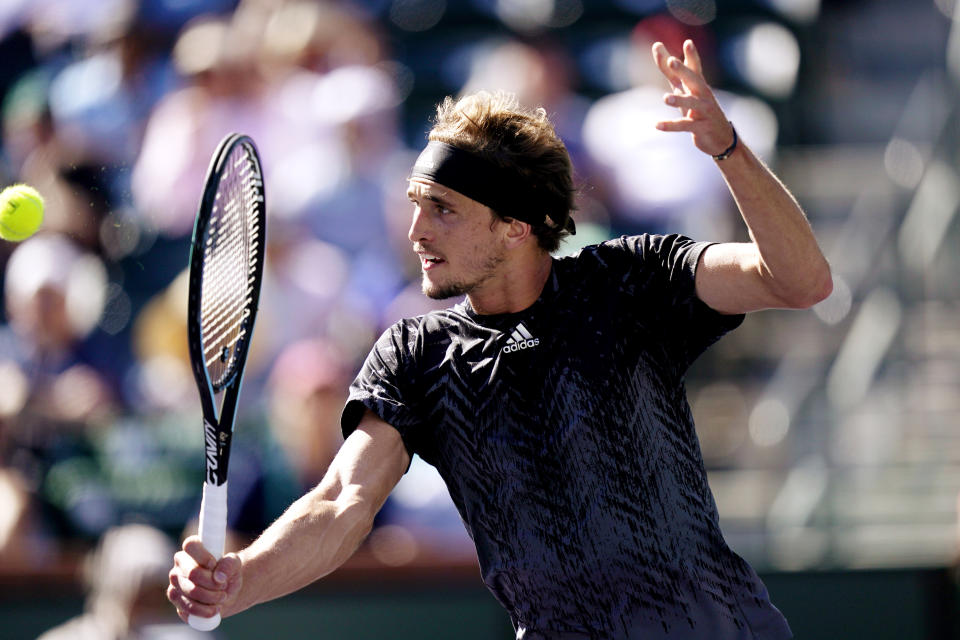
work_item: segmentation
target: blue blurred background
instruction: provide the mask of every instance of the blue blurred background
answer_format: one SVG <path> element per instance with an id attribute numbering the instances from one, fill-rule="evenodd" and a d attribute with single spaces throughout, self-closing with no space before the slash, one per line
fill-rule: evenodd
<path id="1" fill-rule="evenodd" d="M 404 183 L 439 99 L 479 89 L 505 89 L 547 109 L 573 156 L 578 187 L 578 231 L 560 253 L 625 233 L 678 231 L 703 240 L 745 240 L 744 227 L 711 160 L 695 150 L 688 136 L 657 132 L 666 86 L 650 60 L 649 44 L 660 39 L 676 54 L 684 38 L 694 38 L 722 105 L 745 141 L 770 164 L 803 204 L 834 270 L 834 293 L 809 312 L 757 312 L 695 364 L 688 378 L 689 395 L 727 541 L 759 570 L 800 638 L 960 638 L 955 563 L 960 462 L 960 289 L 957 81 L 960 77 L 960 8 L 946 0 L 0 0 L 0 183 L 30 182 L 47 198 L 43 232 L 21 244 L 0 243 L 3 307 L 0 328 L 0 605 L 7 638 L 31 638 L 72 618 L 54 637 L 194 637 L 184 625 L 171 626 L 162 591 L 172 546 L 195 527 L 203 463 L 199 405 L 186 357 L 186 266 L 190 232 L 209 156 L 223 134 L 238 130 L 254 137 L 264 160 L 269 219 L 267 275 L 231 465 L 231 545 L 242 546 L 319 479 L 340 443 L 338 416 L 348 385 L 373 341 L 388 324 L 436 305 L 419 294 L 419 267 L 405 236 L 410 214 Z M 506 617 L 480 586 L 473 549 L 436 473 L 417 460 L 388 502 L 369 540 L 345 568 L 306 592 L 225 622 L 219 637 L 512 637 Z"/>

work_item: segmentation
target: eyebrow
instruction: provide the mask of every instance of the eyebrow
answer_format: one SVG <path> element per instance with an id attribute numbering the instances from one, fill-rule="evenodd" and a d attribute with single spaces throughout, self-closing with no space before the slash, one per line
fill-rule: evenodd
<path id="1" fill-rule="evenodd" d="M 427 192 L 422 198 L 435 204 L 441 205 L 447 208 L 452 208 L 456 205 L 452 201 L 443 195 L 437 195 L 431 192 Z M 412 189 L 408 189 L 407 194 L 408 197 L 411 201 L 415 199 L 417 192 Z"/>
<path id="2" fill-rule="evenodd" d="M 451 208 L 455 205 L 452 201 L 441 195 L 426 194 L 425 198 L 430 201 L 448 208 Z"/>

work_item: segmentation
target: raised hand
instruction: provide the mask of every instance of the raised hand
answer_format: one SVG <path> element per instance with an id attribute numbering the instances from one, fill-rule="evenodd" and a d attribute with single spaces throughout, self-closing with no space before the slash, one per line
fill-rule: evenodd
<path id="1" fill-rule="evenodd" d="M 661 131 L 683 131 L 691 133 L 695 147 L 712 156 L 717 156 L 729 148 L 734 141 L 734 131 L 719 105 L 711 89 L 704 79 L 700 57 L 692 40 L 685 40 L 683 47 L 684 61 L 670 54 L 662 42 L 656 42 L 652 48 L 653 59 L 673 88 L 673 92 L 664 95 L 665 104 L 679 108 L 682 118 L 660 121 L 656 125 Z"/>

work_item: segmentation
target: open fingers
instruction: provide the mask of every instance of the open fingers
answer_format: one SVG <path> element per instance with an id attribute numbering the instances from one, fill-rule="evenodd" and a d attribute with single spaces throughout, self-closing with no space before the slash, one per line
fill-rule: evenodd
<path id="1" fill-rule="evenodd" d="M 694 44 L 690 39 L 684 43 L 684 61 L 670 54 L 662 42 L 655 43 L 652 48 L 654 60 L 663 75 L 669 80 L 675 91 L 678 89 L 686 91 L 696 95 L 702 95 L 710 90 L 702 74 L 702 63 Z"/>
<path id="2" fill-rule="evenodd" d="M 701 60 L 697 49 L 693 41 L 689 39 L 683 43 L 684 65 L 689 68 L 697 74 L 702 76 L 703 73 Z"/>
<path id="3" fill-rule="evenodd" d="M 654 60 L 663 74 L 671 82 L 673 91 L 664 96 L 665 103 L 678 109 L 680 118 L 656 122 L 656 129 L 667 132 L 687 132 L 692 134 L 695 146 L 700 150 L 715 156 L 730 145 L 731 126 L 711 89 L 703 76 L 701 58 L 692 40 L 686 40 L 683 45 L 683 60 L 669 54 L 662 42 L 655 43 L 652 49 Z"/>
<path id="4" fill-rule="evenodd" d="M 687 91 L 694 95 L 704 95 L 709 89 L 702 75 L 698 72 L 693 70 L 678 58 L 671 56 L 664 61 L 668 69 L 680 82 Z"/>
<path id="5" fill-rule="evenodd" d="M 693 132 L 696 125 L 696 121 L 690 118 L 681 118 L 679 119 L 658 121 L 655 126 L 659 130 L 669 132 Z"/>
<path id="6" fill-rule="evenodd" d="M 652 52 L 654 60 L 661 72 L 668 80 L 675 89 L 683 89 L 682 81 L 675 71 L 671 69 L 669 62 L 672 58 L 665 46 L 662 42 L 656 42 L 652 47 Z"/>
<path id="7" fill-rule="evenodd" d="M 664 101 L 667 105 L 681 109 L 685 116 L 689 115 L 692 110 L 702 112 L 709 108 L 710 104 L 706 100 L 692 95 L 673 93 L 664 95 Z"/>

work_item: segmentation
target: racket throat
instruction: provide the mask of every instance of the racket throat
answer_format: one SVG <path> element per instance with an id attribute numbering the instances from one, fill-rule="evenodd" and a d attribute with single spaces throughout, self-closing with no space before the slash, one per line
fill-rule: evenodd
<path id="1" fill-rule="evenodd" d="M 209 422 L 205 420 L 204 425 L 205 455 L 206 479 L 207 484 L 216 486 L 225 484 L 227 478 L 228 456 L 231 434 L 220 430 Z"/>

